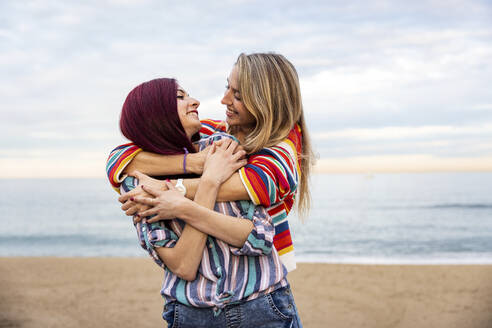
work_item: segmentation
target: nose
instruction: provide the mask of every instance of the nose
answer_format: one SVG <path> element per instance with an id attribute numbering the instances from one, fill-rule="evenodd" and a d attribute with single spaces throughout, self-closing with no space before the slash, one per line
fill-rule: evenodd
<path id="1" fill-rule="evenodd" d="M 198 108 L 200 104 L 200 103 L 197 99 L 190 97 L 190 103 L 189 103 L 191 107 L 193 107 Z"/>
<path id="2" fill-rule="evenodd" d="M 231 95 L 232 93 L 230 89 L 227 89 L 224 93 L 224 95 L 221 101 L 222 104 L 226 105 L 230 105 L 232 104 Z"/>

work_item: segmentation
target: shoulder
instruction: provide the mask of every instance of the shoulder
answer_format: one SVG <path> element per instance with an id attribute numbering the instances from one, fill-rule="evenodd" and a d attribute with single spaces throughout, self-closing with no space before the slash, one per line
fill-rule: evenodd
<path id="1" fill-rule="evenodd" d="M 286 138 L 281 142 L 279 146 L 286 148 L 286 147 L 291 149 L 297 153 L 301 153 L 302 151 L 302 132 L 300 127 L 297 123 L 291 130 Z"/>
<path id="2" fill-rule="evenodd" d="M 302 152 L 302 135 L 300 127 L 296 124 L 291 130 L 286 138 L 280 142 L 272 146 L 263 148 L 257 152 L 251 155 L 252 157 L 261 158 L 265 160 L 272 159 L 276 160 L 283 159 L 289 161 L 297 161 L 300 156 Z"/>
<path id="3" fill-rule="evenodd" d="M 226 132 L 227 128 L 227 125 L 225 121 L 208 119 L 204 119 L 202 120 L 201 121 L 201 126 L 200 135 L 203 139 L 204 136 L 209 136 L 216 132 Z"/>

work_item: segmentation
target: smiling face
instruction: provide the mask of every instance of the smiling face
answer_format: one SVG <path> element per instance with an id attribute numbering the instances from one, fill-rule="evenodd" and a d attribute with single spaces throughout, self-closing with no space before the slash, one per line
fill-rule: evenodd
<path id="1" fill-rule="evenodd" d="M 221 103 L 227 106 L 226 115 L 226 120 L 229 126 L 234 127 L 238 127 L 242 131 L 246 132 L 252 130 L 256 124 L 256 120 L 252 114 L 247 110 L 242 101 L 241 95 L 238 89 L 238 70 L 235 64 L 228 78 L 228 82 L 224 96 Z"/>
<path id="2" fill-rule="evenodd" d="M 178 85 L 177 96 L 177 110 L 180 121 L 189 139 L 200 130 L 201 126 L 198 113 L 198 109 L 200 102 L 193 98 L 188 95 L 185 90 Z"/>

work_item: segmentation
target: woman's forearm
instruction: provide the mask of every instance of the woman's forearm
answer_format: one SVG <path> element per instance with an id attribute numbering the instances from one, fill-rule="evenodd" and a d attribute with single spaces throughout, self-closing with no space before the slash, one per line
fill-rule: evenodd
<path id="1" fill-rule="evenodd" d="M 184 155 L 163 155 L 142 151 L 137 154 L 125 168 L 123 172 L 126 174 L 136 170 L 151 176 L 176 175 L 184 173 Z M 198 153 L 189 153 L 186 158 L 186 171 L 189 173 L 201 174 L 203 167 L 203 160 L 200 160 Z"/>
<path id="2" fill-rule="evenodd" d="M 206 236 L 190 225 L 186 224 L 180 237 L 173 248 L 163 247 L 157 247 L 155 250 L 166 267 L 179 277 L 190 282 L 195 279 L 198 268 L 203 252 L 203 248 L 206 240 Z"/>
<path id="3" fill-rule="evenodd" d="M 216 212 L 208 208 L 202 206 L 198 203 L 188 202 L 179 209 L 181 219 L 185 220 L 188 225 L 191 225 L 201 231 L 236 247 L 242 247 L 250 234 L 254 227 L 253 223 L 249 220 L 230 216 Z"/>
<path id="4" fill-rule="evenodd" d="M 239 173 L 236 172 L 226 181 L 220 186 L 217 196 L 217 201 L 224 201 L 247 200 L 251 200 L 240 178 Z M 199 177 L 195 179 L 185 179 L 183 183 L 186 187 L 187 190 L 186 197 L 193 200 L 200 181 Z"/>
<path id="5" fill-rule="evenodd" d="M 158 248 L 157 251 L 163 261 L 173 273 L 186 280 L 191 281 L 195 279 L 203 254 L 203 250 L 207 239 L 207 235 L 189 224 L 186 224 L 180 237 L 174 248 Z M 195 204 L 209 210 L 214 207 L 216 196 L 217 196 L 218 186 L 202 183 L 197 190 L 194 202 L 190 201 L 184 203 Z"/>

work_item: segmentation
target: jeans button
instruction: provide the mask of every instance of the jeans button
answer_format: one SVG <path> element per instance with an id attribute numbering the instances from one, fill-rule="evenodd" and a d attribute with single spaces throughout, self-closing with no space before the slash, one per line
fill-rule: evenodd
<path id="1" fill-rule="evenodd" d="M 286 295 L 289 295 L 290 293 L 290 289 L 286 289 L 285 292 Z"/>
<path id="2" fill-rule="evenodd" d="M 292 310 L 293 306 L 292 304 L 288 304 L 288 309 L 291 310 Z"/>

